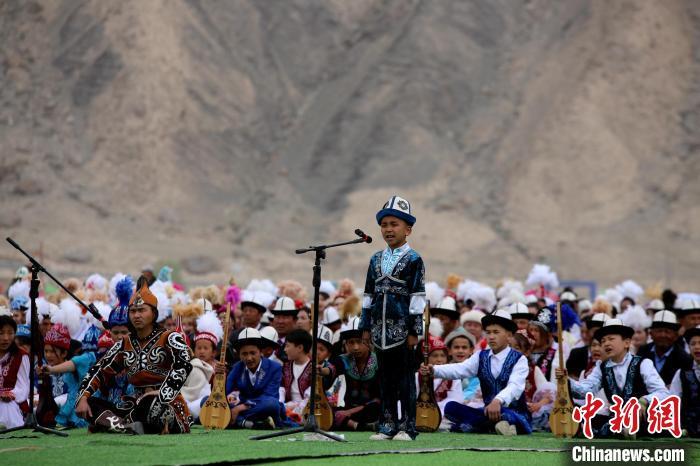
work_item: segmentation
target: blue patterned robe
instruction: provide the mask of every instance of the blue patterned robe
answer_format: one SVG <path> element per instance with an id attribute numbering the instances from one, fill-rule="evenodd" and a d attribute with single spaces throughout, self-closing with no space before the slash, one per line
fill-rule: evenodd
<path id="1" fill-rule="evenodd" d="M 410 334 L 422 335 L 423 329 L 422 317 L 425 300 L 425 287 L 424 280 L 425 270 L 422 258 L 416 251 L 405 245 L 399 256 L 392 258 L 384 257 L 384 264 L 389 264 L 391 272 L 383 273 L 382 260 L 385 254 L 391 255 L 391 250 L 377 251 L 370 259 L 365 286 L 362 313 L 359 328 L 363 330 L 370 330 L 373 343 L 380 351 L 402 345 Z"/>

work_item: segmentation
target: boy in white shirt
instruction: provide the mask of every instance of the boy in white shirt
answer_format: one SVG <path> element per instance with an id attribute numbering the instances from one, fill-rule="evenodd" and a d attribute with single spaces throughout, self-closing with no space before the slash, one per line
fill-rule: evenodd
<path id="1" fill-rule="evenodd" d="M 431 365 L 421 365 L 422 374 L 433 373 L 434 377 L 445 379 L 461 379 L 478 375 L 485 405 L 484 409 L 478 409 L 455 402 L 449 402 L 445 407 L 445 416 L 453 422 L 452 431 L 470 433 L 486 433 L 494 430 L 501 435 L 531 434 L 531 418 L 525 402 L 524 390 L 529 370 L 526 357 L 509 346 L 509 338 L 518 329 L 507 310 L 499 310 L 483 317 L 482 322 L 489 348 L 478 353 L 461 363 L 435 366 Z"/>

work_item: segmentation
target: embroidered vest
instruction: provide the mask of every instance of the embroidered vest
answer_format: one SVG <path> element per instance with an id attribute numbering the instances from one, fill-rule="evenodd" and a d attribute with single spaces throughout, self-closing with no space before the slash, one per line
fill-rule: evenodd
<path id="1" fill-rule="evenodd" d="M 17 381 L 17 375 L 22 362 L 23 356 L 27 355 L 27 353 L 20 349 L 19 350 L 10 355 L 8 359 L 0 365 L 0 393 L 13 391 Z M 28 405 L 27 400 L 15 400 L 19 405 L 22 412 L 27 414 L 28 410 Z"/>
<path id="2" fill-rule="evenodd" d="M 700 435 L 700 383 L 693 369 L 692 368 L 680 371 L 680 376 L 682 388 L 681 408 L 682 418 L 682 426 L 689 431 L 690 435 L 696 436 Z"/>
<path id="3" fill-rule="evenodd" d="M 503 364 L 501 371 L 498 377 L 494 378 L 491 370 L 490 355 L 490 351 L 482 351 L 479 355 L 479 364 L 477 374 L 480 382 L 483 400 L 485 405 L 488 405 L 496 396 L 501 391 L 507 386 L 512 371 L 522 354 L 512 348 Z M 530 415 L 525 402 L 525 395 L 524 391 L 517 400 L 512 401 L 509 405 L 505 406 L 521 413 L 529 417 Z"/>
<path id="4" fill-rule="evenodd" d="M 641 375 L 640 368 L 642 358 L 638 356 L 633 356 L 628 368 L 624 385 L 621 389 L 617 384 L 612 367 L 608 366 L 608 361 L 604 362 L 601 367 L 602 377 L 602 386 L 608 400 L 612 401 L 612 395 L 618 395 L 626 402 L 632 397 L 639 398 L 646 394 L 646 386 Z"/>
<path id="5" fill-rule="evenodd" d="M 446 399 L 450 390 L 451 390 L 453 381 L 451 380 L 442 380 L 438 387 L 434 390 L 436 399 L 438 402 L 442 401 Z"/>
<path id="6" fill-rule="evenodd" d="M 533 398 L 536 391 L 536 385 L 534 376 L 535 370 L 536 365 L 530 365 L 528 375 L 526 381 L 525 390 L 524 390 L 526 401 L 531 401 Z"/>
<path id="7" fill-rule="evenodd" d="M 282 384 L 285 389 L 285 401 L 287 402 L 292 401 L 292 392 L 291 387 L 294 382 L 293 363 L 291 360 L 284 363 L 282 370 Z M 309 361 L 297 380 L 300 395 L 303 399 L 306 390 L 311 387 L 311 365 Z"/>

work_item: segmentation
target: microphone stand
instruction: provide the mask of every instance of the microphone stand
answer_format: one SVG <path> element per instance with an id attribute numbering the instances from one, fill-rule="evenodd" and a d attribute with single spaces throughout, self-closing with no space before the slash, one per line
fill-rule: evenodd
<path id="1" fill-rule="evenodd" d="M 322 430 L 318 425 L 315 415 L 317 372 L 317 343 L 318 327 L 319 297 L 321 281 L 321 260 L 326 258 L 326 249 L 353 244 L 357 244 L 371 241 L 368 237 L 364 236 L 354 240 L 329 245 L 311 246 L 307 248 L 298 249 L 294 252 L 297 254 L 303 254 L 309 252 L 315 252 L 315 263 L 313 270 L 314 301 L 312 321 L 313 322 L 312 345 L 312 352 L 311 361 L 312 365 L 311 382 L 309 404 L 309 414 L 303 426 L 287 429 L 282 431 L 259 435 L 250 437 L 251 440 L 262 440 L 295 434 L 303 432 L 316 433 L 324 436 L 330 439 L 341 442 L 347 442 L 341 437 Z"/>
<path id="2" fill-rule="evenodd" d="M 29 295 L 31 304 L 30 309 L 30 347 L 29 380 L 30 386 L 28 402 L 29 406 L 29 413 L 26 415 L 24 425 L 11 428 L 0 431 L 0 435 L 26 429 L 47 434 L 53 434 L 58 436 L 67 437 L 68 433 L 42 426 L 38 423 L 34 409 L 35 374 L 36 374 L 35 366 L 38 354 L 36 344 L 36 338 L 40 335 L 36 299 L 38 298 L 39 282 L 38 273 L 43 271 L 58 283 L 61 287 L 65 289 L 65 287 L 53 277 L 32 257 L 27 253 L 16 243 L 9 236 L 6 240 L 26 256 L 32 264 L 30 268 L 32 276 Z M 69 292 L 77 301 L 84 305 L 81 301 L 76 298 L 73 294 Z"/>

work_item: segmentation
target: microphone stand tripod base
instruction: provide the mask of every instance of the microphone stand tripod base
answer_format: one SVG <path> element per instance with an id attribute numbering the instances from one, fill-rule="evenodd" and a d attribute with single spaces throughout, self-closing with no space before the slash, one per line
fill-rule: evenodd
<path id="1" fill-rule="evenodd" d="M 0 431 L 0 435 L 2 435 L 17 431 L 28 429 L 33 431 L 42 433 L 47 434 L 52 434 L 63 437 L 68 437 L 67 433 L 39 425 L 33 412 L 28 414 L 24 425 L 10 428 Z"/>
<path id="2" fill-rule="evenodd" d="M 31 324 L 30 329 L 30 362 L 29 367 L 30 389 L 28 398 L 29 406 L 29 413 L 25 418 L 25 424 L 0 431 L 0 435 L 27 429 L 46 434 L 52 434 L 63 437 L 68 437 L 67 433 L 39 425 L 34 412 L 34 397 L 35 365 L 37 357 L 37 349 L 35 346 L 35 336 L 39 334 L 36 300 L 38 298 L 39 280 L 38 275 L 41 269 L 33 262 L 31 269 L 32 276 L 30 290 L 30 299 L 31 305 L 29 311 L 31 316 L 30 320 Z"/>
<path id="3" fill-rule="evenodd" d="M 356 240 L 328 245 L 314 246 L 304 249 L 297 249 L 295 253 L 300 254 L 311 251 L 315 251 L 315 263 L 313 269 L 314 303 L 312 320 L 313 322 L 311 365 L 312 363 L 311 386 L 309 404 L 309 415 L 304 425 L 299 427 L 292 428 L 276 432 L 249 437 L 252 440 L 263 440 L 278 437 L 297 434 L 302 432 L 319 434 L 335 441 L 342 442 L 346 442 L 345 439 L 332 433 L 326 432 L 319 428 L 314 414 L 317 374 L 317 353 L 318 317 L 319 301 L 321 278 L 321 260 L 326 258 L 325 250 L 331 248 L 351 244 L 357 244 L 366 242 L 365 238 L 361 238 Z"/>

